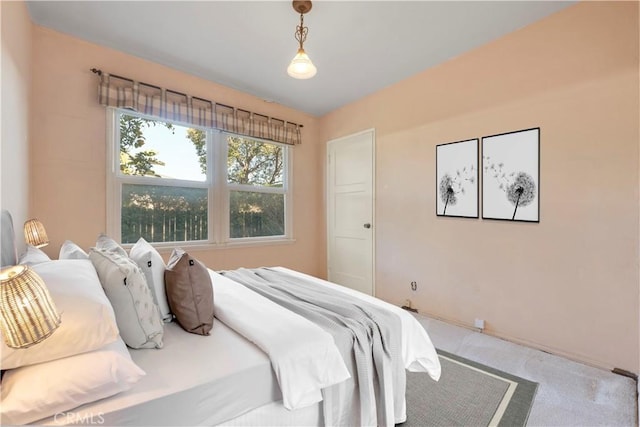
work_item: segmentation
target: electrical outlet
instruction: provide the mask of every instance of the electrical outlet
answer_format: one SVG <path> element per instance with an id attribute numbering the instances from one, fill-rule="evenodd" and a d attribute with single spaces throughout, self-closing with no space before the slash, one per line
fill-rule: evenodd
<path id="1" fill-rule="evenodd" d="M 479 329 L 482 330 L 484 330 L 485 326 L 485 321 L 482 319 L 480 319 L 476 318 L 474 322 L 474 326 Z"/>
<path id="2" fill-rule="evenodd" d="M 410 284 L 411 288 L 412 291 L 416 291 L 417 289 L 417 283 L 416 281 L 412 281 Z"/>
<path id="3" fill-rule="evenodd" d="M 409 311 L 417 313 L 418 311 L 416 308 L 412 307 L 412 303 L 410 299 L 407 299 L 405 302 L 405 306 L 404 304 L 401 308 Z"/>

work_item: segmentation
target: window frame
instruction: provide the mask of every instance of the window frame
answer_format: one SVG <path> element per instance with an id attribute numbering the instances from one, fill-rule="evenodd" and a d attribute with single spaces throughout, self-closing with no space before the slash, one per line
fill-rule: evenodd
<path id="1" fill-rule="evenodd" d="M 121 215 L 122 211 L 122 184 L 133 184 L 177 187 L 208 188 L 207 218 L 208 222 L 208 238 L 204 240 L 162 242 L 148 242 L 157 248 L 189 247 L 191 249 L 211 249 L 228 247 L 273 245 L 294 242 L 293 233 L 292 175 L 293 167 L 293 152 L 287 144 L 242 135 L 211 128 L 205 128 L 186 123 L 151 116 L 125 109 L 107 107 L 107 166 L 106 217 L 107 233 L 120 242 L 122 241 Z M 206 134 L 207 172 L 205 181 L 199 181 L 127 175 L 120 172 L 120 130 L 119 121 L 121 114 L 203 130 Z M 228 183 L 227 168 L 228 144 L 225 139 L 229 136 L 244 138 L 283 147 L 283 187 L 266 187 L 254 185 Z M 284 235 L 230 238 L 230 191 L 244 191 L 283 194 L 284 200 Z M 135 243 L 124 243 L 125 248 L 131 247 Z"/>

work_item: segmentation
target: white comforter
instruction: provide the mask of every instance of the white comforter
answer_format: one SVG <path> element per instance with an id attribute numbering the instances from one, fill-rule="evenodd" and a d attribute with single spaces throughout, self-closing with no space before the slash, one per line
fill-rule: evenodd
<path id="1" fill-rule="evenodd" d="M 341 382 L 351 377 L 331 336 L 317 325 L 221 275 L 210 270 L 215 292 L 215 313 L 217 318 L 255 344 L 269 356 L 283 395 L 283 403 L 286 409 L 302 408 L 322 400 L 321 389 Z M 435 380 L 439 379 L 441 372 L 440 362 L 434 347 L 425 330 L 411 314 L 398 307 L 357 291 L 282 267 L 276 269 L 314 281 L 320 286 L 330 287 L 338 292 L 343 292 L 390 311 L 400 316 L 402 327 L 402 353 L 405 369 L 416 372 L 426 372 Z"/>
<path id="2" fill-rule="evenodd" d="M 268 355 L 282 392 L 283 404 L 288 410 L 306 407 L 322 400 L 321 390 L 350 378 L 348 371 L 331 335 L 308 320 L 276 304 L 256 293 L 215 272 L 210 270 L 214 288 L 215 314 L 217 318 L 255 344 Z"/>
<path id="3" fill-rule="evenodd" d="M 427 333 L 420 323 L 408 312 L 396 306 L 379 299 L 352 289 L 320 279 L 292 270 L 282 267 L 276 267 L 273 269 L 287 272 L 293 275 L 312 280 L 319 285 L 328 287 L 336 291 L 345 293 L 377 306 L 388 309 L 400 317 L 402 325 L 402 354 L 406 369 L 413 372 L 427 372 L 434 381 L 439 381 L 441 370 L 440 362 L 435 349 Z"/>

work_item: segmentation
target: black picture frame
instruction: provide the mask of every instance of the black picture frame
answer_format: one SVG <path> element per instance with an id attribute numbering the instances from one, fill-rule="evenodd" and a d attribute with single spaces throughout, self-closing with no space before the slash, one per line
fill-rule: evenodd
<path id="1" fill-rule="evenodd" d="M 436 215 L 440 217 L 479 218 L 479 175 L 478 160 L 479 138 L 465 140 L 436 145 Z"/>
<path id="2" fill-rule="evenodd" d="M 482 137 L 482 219 L 515 221 L 540 223 L 540 128 L 537 127 Z"/>

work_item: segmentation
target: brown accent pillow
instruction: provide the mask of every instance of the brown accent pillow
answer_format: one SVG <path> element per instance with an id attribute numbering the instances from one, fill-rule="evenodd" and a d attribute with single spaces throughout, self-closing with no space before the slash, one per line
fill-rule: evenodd
<path id="1" fill-rule="evenodd" d="M 165 271 L 165 283 L 167 299 L 171 310 L 181 327 L 187 331 L 195 334 L 208 335 L 213 325 L 214 311 L 213 289 L 211 278 L 207 269 L 201 262 L 192 257 L 182 249 L 175 248 L 170 258 Z"/>

